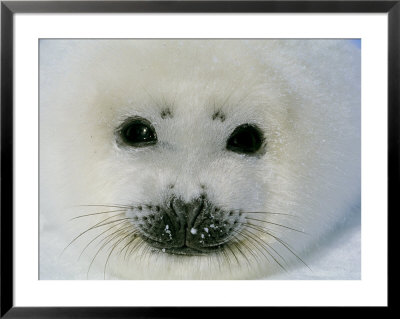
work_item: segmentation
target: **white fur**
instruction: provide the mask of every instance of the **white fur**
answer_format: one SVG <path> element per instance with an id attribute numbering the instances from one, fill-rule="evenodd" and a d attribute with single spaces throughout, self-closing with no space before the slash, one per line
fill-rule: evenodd
<path id="1" fill-rule="evenodd" d="M 347 41 L 329 40 L 42 40 L 40 44 L 40 201 L 41 231 L 53 230 L 56 238 L 41 237 L 41 273 L 44 278 L 50 263 L 60 270 L 59 278 L 86 278 L 90 262 L 102 244 L 95 241 L 87 247 L 77 263 L 77 258 L 86 245 L 100 232 L 96 228 L 79 237 L 59 256 L 72 239 L 107 216 L 102 214 L 71 220 L 74 216 L 112 210 L 78 205 L 161 203 L 173 193 L 188 201 L 201 193 L 200 183 L 206 185 L 209 199 L 223 208 L 277 213 L 251 216 L 270 222 L 262 224 L 273 236 L 253 229 L 254 236 L 265 244 L 263 249 L 250 240 L 240 245 L 246 258 L 236 249 L 237 260 L 229 250 L 229 262 L 222 256 L 184 257 L 152 252 L 144 246 L 125 257 L 113 252 L 106 267 L 106 278 L 137 279 L 247 279 L 264 277 L 281 269 L 277 261 L 287 268 L 302 263 L 290 250 L 303 259 L 307 252 L 332 232 L 360 202 L 360 51 Z M 149 120 L 157 130 L 158 142 L 155 147 L 139 148 L 122 147 L 116 142 L 115 129 L 129 116 L 140 116 Z M 262 157 L 247 156 L 225 150 L 227 139 L 237 125 L 255 122 L 264 132 L 267 141 L 266 152 Z M 96 256 L 87 278 L 103 278 L 104 265 L 111 250 L 111 243 Z M 168 105 L 174 113 L 172 118 L 162 119 L 159 112 Z M 226 116 L 225 121 L 211 120 L 215 110 L 222 110 Z M 55 253 L 46 251 L 45 241 L 54 241 Z M 304 231 L 300 233 L 276 224 Z M 168 187 L 170 183 L 176 184 L 172 191 Z M 275 238 L 281 238 L 290 249 Z M 64 274 L 62 269 L 74 270 Z"/>

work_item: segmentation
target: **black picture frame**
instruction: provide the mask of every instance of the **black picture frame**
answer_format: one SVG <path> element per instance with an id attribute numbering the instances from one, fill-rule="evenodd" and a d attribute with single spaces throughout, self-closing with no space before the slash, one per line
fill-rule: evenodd
<path id="1" fill-rule="evenodd" d="M 164 13 L 237 12 L 253 13 L 257 12 L 286 13 L 294 12 L 321 13 L 388 13 L 388 130 L 388 217 L 393 216 L 398 209 L 399 163 L 399 150 L 400 138 L 399 134 L 400 70 L 400 1 L 395 1 L 1 1 L 1 282 L 1 317 L 10 318 L 123 318 L 172 318 L 215 315 L 227 317 L 235 315 L 250 317 L 257 311 L 270 316 L 278 313 L 276 308 L 253 308 L 249 309 L 239 308 L 216 308 L 211 310 L 207 308 L 196 308 L 172 307 L 166 308 L 100 307 L 39 307 L 27 308 L 14 306 L 13 275 L 13 159 L 13 21 L 15 13 L 109 13 L 132 12 Z M 305 308 L 295 310 L 297 316 L 304 314 Z M 390 296 L 385 310 L 390 308 Z M 336 312 L 337 308 L 331 311 Z"/>

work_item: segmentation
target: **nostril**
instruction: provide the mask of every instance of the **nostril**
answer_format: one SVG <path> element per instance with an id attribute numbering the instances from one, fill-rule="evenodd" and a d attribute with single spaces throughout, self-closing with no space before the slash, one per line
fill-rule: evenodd
<path id="1" fill-rule="evenodd" d="M 186 210 L 186 206 L 184 201 L 178 198 L 175 197 L 171 200 L 170 204 L 170 208 L 176 212 L 179 213 L 184 212 Z"/>

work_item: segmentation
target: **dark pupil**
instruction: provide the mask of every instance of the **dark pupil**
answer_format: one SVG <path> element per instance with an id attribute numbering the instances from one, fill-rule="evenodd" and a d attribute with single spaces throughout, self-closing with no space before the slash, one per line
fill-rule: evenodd
<path id="1" fill-rule="evenodd" d="M 151 137 L 151 131 L 147 126 L 138 124 L 140 125 L 130 125 L 126 131 L 126 136 L 129 140 L 133 142 L 146 141 L 150 139 Z"/>
<path id="2" fill-rule="evenodd" d="M 245 153 L 249 154 L 257 152 L 260 148 L 263 141 L 263 137 L 261 132 L 256 126 L 248 124 L 243 124 L 235 129 L 229 138 L 227 142 L 227 149 L 239 153 Z"/>
<path id="3" fill-rule="evenodd" d="M 150 123 L 144 122 L 144 120 L 137 120 L 127 124 L 123 127 L 121 131 L 121 135 L 125 143 L 134 146 L 143 146 L 150 145 L 156 143 L 157 139 L 154 128 L 152 127 Z"/>

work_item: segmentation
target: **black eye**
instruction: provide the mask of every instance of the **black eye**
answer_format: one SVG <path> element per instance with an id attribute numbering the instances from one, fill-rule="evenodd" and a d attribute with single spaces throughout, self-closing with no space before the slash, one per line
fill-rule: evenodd
<path id="1" fill-rule="evenodd" d="M 257 126 L 250 124 L 244 124 L 237 127 L 230 136 L 227 142 L 227 149 L 234 152 L 248 154 L 252 154 L 257 152 L 261 148 L 263 141 L 263 135 L 261 131 Z"/>
<path id="2" fill-rule="evenodd" d="M 123 124 L 122 125 L 119 131 L 121 137 L 123 142 L 131 146 L 140 147 L 152 145 L 157 142 L 157 136 L 154 128 L 149 121 L 143 118 L 134 118 L 130 119 Z"/>

